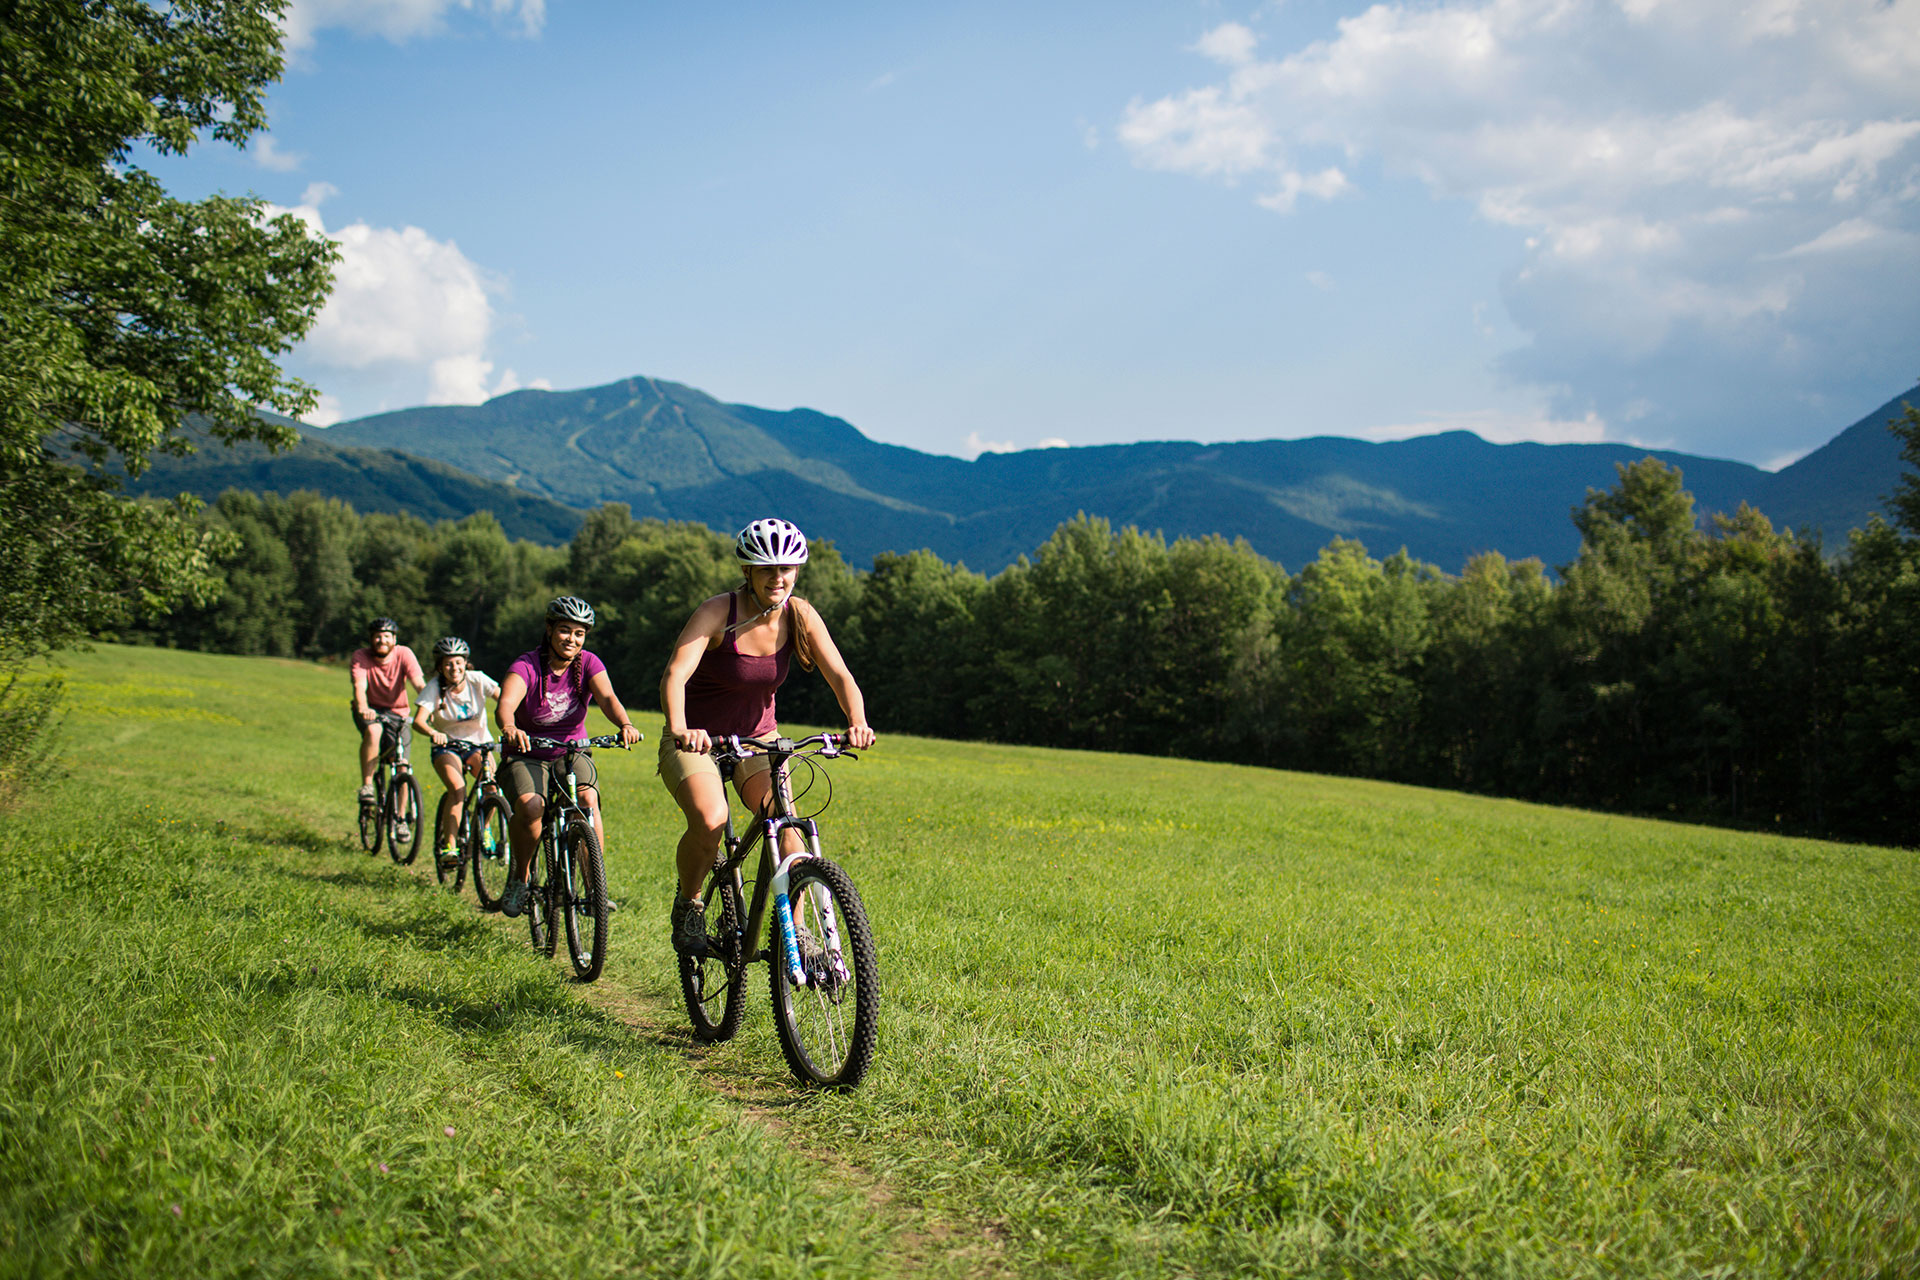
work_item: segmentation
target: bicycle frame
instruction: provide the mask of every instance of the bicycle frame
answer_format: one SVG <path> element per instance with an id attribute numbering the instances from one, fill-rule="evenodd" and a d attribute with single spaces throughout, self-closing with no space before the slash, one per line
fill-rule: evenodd
<path id="1" fill-rule="evenodd" d="M 735 736 L 726 738 L 721 763 L 723 783 L 730 782 L 734 766 L 753 748 L 768 756 L 773 786 L 768 813 L 762 815 L 741 838 L 734 835 L 730 805 L 722 842 L 727 853 L 716 870 L 732 875 L 736 892 L 745 898 L 740 868 L 758 842 L 760 855 L 743 937 L 746 964 L 772 958 L 770 951 L 757 943 L 766 936 L 767 910 L 771 904 L 780 920 L 784 954 L 780 958 L 797 986 L 806 982 L 797 947 L 790 905 L 787 900 L 788 872 L 794 862 L 803 857 L 822 857 L 818 829 L 814 819 L 795 817 L 788 764 L 797 753 L 794 740 L 782 738 L 764 742 Z M 838 930 L 830 900 L 816 896 L 815 903 L 828 936 L 823 940 L 830 954 L 839 950 Z M 790 854 L 780 854 L 781 836 L 789 829 L 800 832 L 804 847 Z"/>

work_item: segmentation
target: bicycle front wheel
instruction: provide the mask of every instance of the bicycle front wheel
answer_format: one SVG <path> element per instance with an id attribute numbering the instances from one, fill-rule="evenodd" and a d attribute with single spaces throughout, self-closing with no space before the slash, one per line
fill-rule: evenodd
<path id="1" fill-rule="evenodd" d="M 550 845 L 543 840 L 542 846 L 536 853 L 530 872 L 529 894 L 526 913 L 528 918 L 531 944 L 536 950 L 551 958 L 556 953 L 558 937 L 551 895 L 557 877 Z"/>
<path id="2" fill-rule="evenodd" d="M 373 781 L 374 795 L 370 800 L 364 800 L 359 803 L 358 821 L 359 833 L 363 849 L 370 854 L 377 855 L 380 851 L 383 837 L 384 779 L 377 772 Z"/>
<path id="3" fill-rule="evenodd" d="M 388 790 L 388 817 L 386 832 L 389 855 L 394 863 L 404 865 L 412 864 L 416 856 L 421 834 L 421 793 L 417 779 L 408 771 L 395 775 Z"/>
<path id="4" fill-rule="evenodd" d="M 742 1022 L 745 994 L 745 960 L 744 917 L 733 870 L 715 871 L 709 878 L 705 893 L 709 945 L 705 955 L 679 957 L 683 994 L 695 1037 L 705 1043 L 719 1043 L 733 1038 Z"/>
<path id="5" fill-rule="evenodd" d="M 474 887 L 480 906 L 487 911 L 497 911 L 500 897 L 506 886 L 511 859 L 509 827 L 510 809 L 504 797 L 496 793 L 481 797 L 470 829 L 468 854 Z"/>
<path id="6" fill-rule="evenodd" d="M 559 862 L 563 872 L 557 887 L 563 915 L 569 958 L 579 981 L 594 982 L 603 970 L 609 931 L 608 899 L 601 845 L 589 821 L 575 818 L 561 835 L 566 848 Z"/>
<path id="7" fill-rule="evenodd" d="M 825 859 L 809 858 L 794 862 L 789 879 L 789 892 L 805 983 L 796 985 L 789 974 L 777 916 L 772 922 L 770 976 L 776 1028 L 788 1065 L 803 1083 L 842 1091 L 856 1086 L 867 1071 L 876 1045 L 879 996 L 876 955 L 864 908 L 845 872 Z"/>

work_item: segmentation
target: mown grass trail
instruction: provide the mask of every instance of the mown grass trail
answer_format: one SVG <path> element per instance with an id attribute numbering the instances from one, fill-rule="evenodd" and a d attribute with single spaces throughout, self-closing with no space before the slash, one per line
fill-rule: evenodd
<path id="1" fill-rule="evenodd" d="M 1237 767 L 898 739 L 838 769 L 824 830 L 868 900 L 886 977 L 881 1058 L 852 1098 L 811 1098 L 790 1087 L 758 986 L 739 1040 L 709 1051 L 686 1041 L 663 931 L 674 816 L 646 752 L 599 755 L 608 793 L 616 939 L 602 984 L 583 991 L 497 919 L 348 844 L 353 782 L 342 673 L 299 664 L 130 649 L 71 656 L 70 776 L 0 825 L 0 901 L 10 921 L 0 1013 L 0 1271 L 9 1274 L 965 1274 L 1910 1274 L 1920 1268 L 1915 1040 L 1920 879 L 1911 852 L 1732 833 Z"/>

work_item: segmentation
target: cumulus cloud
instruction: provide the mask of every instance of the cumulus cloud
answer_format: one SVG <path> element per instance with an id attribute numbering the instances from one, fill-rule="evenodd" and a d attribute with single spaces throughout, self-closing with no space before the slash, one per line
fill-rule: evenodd
<path id="1" fill-rule="evenodd" d="M 499 23 L 516 25 L 522 35 L 537 36 L 545 24 L 545 0 L 294 0 L 283 18 L 287 48 L 298 52 L 311 46 L 319 29 L 338 28 L 365 35 L 377 35 L 396 43 L 444 32 L 451 12 L 482 12 Z"/>
<path id="2" fill-rule="evenodd" d="M 290 211 L 340 246 L 334 289 L 295 356 L 303 365 L 311 365 L 320 382 L 347 394 L 326 396 L 313 422 L 322 426 L 341 418 L 348 400 L 373 402 L 354 406 L 362 411 L 382 405 L 476 403 L 527 386 L 547 387 L 544 378 L 526 384 L 510 367 L 497 375 L 487 350 L 497 321 L 492 299 L 500 287 L 452 241 L 438 240 L 419 227 L 383 228 L 357 222 L 329 230 L 318 205 L 335 191 L 328 183 L 310 185 L 306 202 Z"/>
<path id="3" fill-rule="evenodd" d="M 1251 186 L 1260 204 L 1286 213 L 1303 197 L 1328 200 L 1354 191 L 1350 175 L 1362 158 L 1423 182 L 1436 197 L 1470 201 L 1484 219 L 1514 229 L 1516 261 L 1502 287 L 1510 315 L 1532 341 L 1503 360 L 1504 373 L 1549 395 L 1555 420 L 1625 420 L 1631 404 L 1662 432 L 1720 419 L 1775 438 L 1855 403 L 1862 378 L 1910 379 L 1920 313 L 1920 189 L 1920 27 L 1909 4 L 1861 0 L 1687 0 L 1443 0 L 1442 4 L 1380 3 L 1340 22 L 1333 37 L 1266 59 L 1238 23 L 1215 28 L 1193 47 L 1225 68 L 1219 81 L 1126 107 L 1117 133 L 1141 166 Z M 1791 441 L 1740 440 L 1729 430 L 1718 443 L 1745 456 L 1773 458 Z"/>
<path id="4" fill-rule="evenodd" d="M 1002 453 L 1018 451 L 1018 446 L 1010 441 L 993 441 L 983 438 L 978 431 L 970 431 L 964 440 L 961 456 L 970 460 L 974 459 L 985 453 Z"/>
<path id="5" fill-rule="evenodd" d="M 277 172 L 290 172 L 298 169 L 305 159 L 301 154 L 282 151 L 274 137 L 269 134 L 257 134 L 249 141 L 248 150 L 257 164 L 266 169 Z"/>

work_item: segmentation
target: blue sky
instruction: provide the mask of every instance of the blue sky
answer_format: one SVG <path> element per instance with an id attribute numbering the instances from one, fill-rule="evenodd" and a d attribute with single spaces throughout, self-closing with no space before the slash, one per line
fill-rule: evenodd
<path id="1" fill-rule="evenodd" d="M 289 365 L 325 392 L 324 421 L 428 402 L 474 402 L 519 386 L 584 387 L 639 373 L 688 383 L 729 401 L 836 413 L 875 438 L 942 453 L 1167 438 L 1214 440 L 1337 434 L 1383 439 L 1463 426 L 1494 440 L 1618 440 L 1780 465 L 1920 379 L 1920 8 L 1914 1 L 1460 0 L 1437 4 L 983 3 L 946 7 L 841 3 L 692 5 L 541 0 L 296 0 L 271 132 L 244 153 L 214 146 L 153 166 L 181 194 L 252 192 L 325 228 L 345 254 L 335 298 Z"/>

